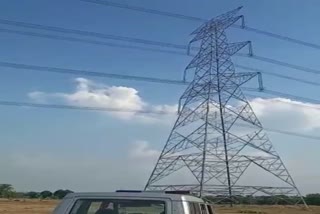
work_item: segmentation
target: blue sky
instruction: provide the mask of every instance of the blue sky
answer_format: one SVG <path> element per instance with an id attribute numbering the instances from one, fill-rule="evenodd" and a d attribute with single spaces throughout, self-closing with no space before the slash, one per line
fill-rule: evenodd
<path id="1" fill-rule="evenodd" d="M 68 188 L 80 191 L 100 190 L 101 185 L 105 185 L 103 190 L 112 190 L 117 187 L 134 187 L 143 185 L 153 165 L 143 166 L 132 152 L 139 147 L 153 162 L 164 144 L 172 125 L 167 121 L 139 122 L 140 118 L 136 120 L 124 120 L 111 114 L 77 111 L 0 107 L 0 115 L 2 119 L 0 126 L 2 133 L 0 137 L 2 160 L 0 166 L 6 168 L 4 174 L 0 175 L 0 183 L 12 183 L 20 190 L 36 190 L 62 188 Z M 61 41 L 1 33 L 0 61 L 67 68 L 82 69 L 104 72 L 176 79 L 181 78 L 184 69 L 191 58 L 182 56 Z M 65 1 L 33 0 L 26 1 L 12 0 L 1 0 L 0 5 L 0 19 L 4 19 L 134 37 L 180 44 L 187 44 L 191 38 L 189 35 L 200 23 L 175 19 L 86 3 L 76 0 Z M 249 26 L 320 44 L 320 31 L 316 22 L 320 17 L 318 10 L 320 2 L 315 0 L 303 1 L 299 0 L 239 1 L 212 1 L 170 0 L 156 1 L 144 0 L 134 1 L 124 0 L 120 2 L 200 17 L 210 18 L 242 5 L 246 21 Z M 152 108 L 167 105 L 173 107 L 184 90 L 183 86 L 164 85 L 129 81 L 23 71 L 6 68 L 1 68 L 0 100 L 13 100 L 36 101 L 30 96 L 30 92 L 43 92 L 42 97 L 47 102 L 66 99 L 72 99 L 77 90 L 76 78 L 88 78 L 92 90 L 99 89 L 100 85 L 117 87 L 122 86 L 136 90 L 139 97 L 132 95 L 129 101 L 140 99 Z M 317 155 L 320 148 L 320 143 L 315 141 L 290 137 L 271 133 L 270 137 L 288 165 L 304 193 L 315 191 L 320 192 L 320 186 L 314 187 L 318 182 L 320 175 L 315 163 L 320 161 Z M 320 51 L 236 29 L 229 29 L 229 40 L 233 42 L 251 40 L 256 54 L 318 69 Z M 285 110 L 276 108 L 261 114 L 263 123 L 269 126 L 273 125 L 273 113 L 288 113 L 286 120 L 276 126 L 280 129 L 297 131 L 317 135 L 320 124 L 309 130 L 299 129 L 312 120 L 310 115 L 305 120 L 295 119 L 296 116 L 307 117 L 304 111 L 289 108 Z M 264 82 L 267 88 L 320 100 L 318 90 L 315 86 L 299 84 L 265 75 Z M 303 73 L 257 61 L 234 57 L 235 62 L 270 71 L 315 81 L 320 81 L 319 76 Z M 128 168 L 127 161 L 140 163 L 141 176 L 133 175 L 131 180 L 123 178 Z M 114 164 L 118 164 L 116 172 L 111 175 L 107 173 Z M 88 163 L 87 171 L 78 166 Z M 89 175 L 100 172 L 101 167 L 106 174 Z M 17 29 L 0 24 L 0 28 Z M 294 124 L 298 121 L 307 121 L 306 124 Z M 80 178 L 74 182 L 74 175 Z M 63 180 L 61 174 L 65 175 Z"/>

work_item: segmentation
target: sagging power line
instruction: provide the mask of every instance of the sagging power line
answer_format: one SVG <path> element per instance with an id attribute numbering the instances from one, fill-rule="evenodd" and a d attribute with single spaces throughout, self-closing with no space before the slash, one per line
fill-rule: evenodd
<path id="1" fill-rule="evenodd" d="M 294 70 L 305 72 L 319 75 L 320 74 L 320 70 L 311 68 L 305 66 L 301 66 L 286 62 L 270 58 L 256 55 L 252 55 L 251 58 L 256 60 L 266 62 L 268 63 L 277 65 L 293 69 L 296 69 Z M 244 54 L 237 54 L 237 56 L 245 57 L 249 57 Z"/>
<path id="2" fill-rule="evenodd" d="M 181 52 L 170 50 L 164 50 L 160 49 L 152 48 L 122 44 L 118 44 L 110 42 L 100 41 L 90 39 L 86 39 L 78 38 L 67 36 L 57 35 L 47 34 L 35 32 L 31 32 L 25 31 L 0 28 L 0 32 L 5 33 L 16 34 L 25 36 L 29 36 L 42 38 L 58 40 L 65 41 L 73 42 L 88 43 L 86 44 L 100 45 L 112 47 L 123 48 L 138 50 L 144 51 L 157 52 L 170 54 L 183 55 L 187 55 L 183 52 Z"/>
<path id="3" fill-rule="evenodd" d="M 285 79 L 302 83 L 310 85 L 319 86 L 320 86 L 320 83 L 318 82 L 311 81 L 303 79 L 297 78 L 290 76 L 285 75 L 276 73 L 274 72 L 266 71 L 261 69 L 255 68 L 250 67 L 234 63 L 236 64 L 234 64 L 237 68 L 241 69 L 248 70 L 256 72 L 259 72 L 263 74 L 280 78 Z"/>
<path id="4" fill-rule="evenodd" d="M 129 80 L 142 81 L 146 82 L 159 83 L 172 84 L 185 85 L 189 83 L 178 80 L 174 80 L 157 78 L 147 77 L 129 75 L 125 75 L 112 73 L 107 73 L 99 72 L 84 70 L 70 69 L 53 67 L 43 66 L 31 65 L 18 63 L 2 62 L 0 60 L 0 65 L 1 67 L 5 67 L 17 69 L 21 70 L 36 71 L 48 72 L 52 73 L 67 74 L 80 75 L 98 77 L 111 78 Z"/>
<path id="5" fill-rule="evenodd" d="M 49 31 L 53 32 L 69 34 L 93 37 L 101 39 L 105 39 L 112 40 L 136 43 L 147 45 L 151 45 L 172 48 L 186 50 L 188 46 L 184 45 L 181 45 L 150 40 L 136 38 L 124 36 L 109 34 L 95 32 L 82 30 L 65 28 L 46 25 L 37 24 L 25 22 L 15 21 L 4 19 L 0 19 L 0 24 L 6 25 L 26 28 L 33 29 Z"/>
<path id="6" fill-rule="evenodd" d="M 181 14 L 175 13 L 153 9 L 137 6 L 125 4 L 124 3 L 114 2 L 107 0 L 80 0 L 80 1 L 98 4 L 101 5 L 131 10 L 146 13 L 164 16 L 181 19 L 186 20 L 200 22 L 204 22 L 209 20 L 207 19 L 202 18 Z M 235 24 L 231 26 L 237 28 L 241 29 L 258 34 L 264 35 L 270 37 L 281 40 L 312 48 L 316 49 L 320 49 L 320 45 L 302 40 L 297 39 L 267 31 L 247 26 L 246 24 L 241 25 L 237 25 Z"/>
<path id="7" fill-rule="evenodd" d="M 65 68 L 61 68 L 44 66 L 32 65 L 28 64 L 16 63 L 6 62 L 0 61 L 0 67 L 4 67 L 33 72 L 36 71 L 53 73 L 64 74 L 80 75 L 97 77 L 104 78 L 109 78 L 127 80 L 141 81 L 145 82 L 165 84 L 187 85 L 191 83 L 188 81 L 175 80 L 169 79 L 165 79 L 150 77 L 139 76 L 129 75 L 110 73 L 98 72 L 94 71 L 84 70 Z M 243 91 L 254 92 L 260 92 L 271 95 L 276 96 L 280 96 L 284 98 L 292 99 L 303 102 L 320 103 L 320 100 L 313 99 L 305 97 L 295 95 L 281 92 L 272 90 L 264 89 L 261 92 L 261 89 L 255 88 L 242 87 Z"/>
<path id="8" fill-rule="evenodd" d="M 174 112 L 163 111 L 149 110 L 124 109 L 118 108 L 103 107 L 81 106 L 72 105 L 54 104 L 45 104 L 30 102 L 10 101 L 4 100 L 0 100 L 0 106 L 17 107 L 25 107 L 38 108 L 51 109 L 72 110 L 88 111 L 107 112 L 120 112 L 127 113 L 146 114 L 163 115 L 167 115 L 174 114 Z M 277 129 L 265 128 L 268 131 L 280 134 L 299 137 L 304 138 L 315 140 L 320 140 L 320 137 L 311 135 L 299 134 L 299 133 L 282 130 Z"/>
<path id="9" fill-rule="evenodd" d="M 167 113 L 163 111 L 147 110 L 127 109 L 116 108 L 106 107 L 101 107 L 81 106 L 72 105 L 52 104 L 46 104 L 36 103 L 26 102 L 10 101 L 0 100 L 0 105 L 5 106 L 27 107 L 43 108 L 54 109 L 59 109 L 80 110 L 93 111 L 114 112 L 125 112 L 129 113 L 146 114 L 167 114 Z"/>
<path id="10" fill-rule="evenodd" d="M 47 34 L 35 32 L 31 32 L 25 31 L 0 28 L 0 32 L 5 33 L 11 33 L 20 35 L 38 37 L 42 38 L 59 40 L 73 42 L 78 42 L 96 45 L 100 45 L 112 47 L 133 49 L 135 50 L 155 52 L 185 56 L 187 52 L 181 52 L 177 51 L 160 49 L 144 47 L 128 45 L 124 44 L 118 44 L 110 42 L 99 41 L 90 39 L 85 39 L 66 36 Z M 260 69 L 244 66 L 239 64 L 235 64 L 236 67 L 247 70 L 256 71 L 272 76 L 302 83 L 316 86 L 320 86 L 319 83 L 303 79 L 295 78 L 290 76 L 264 71 Z M 285 66 L 286 64 L 292 68 L 301 70 L 302 69 L 307 69 L 310 73 L 310 68 L 304 68 L 300 66 L 297 66 L 283 62 L 278 61 L 266 58 L 259 57 L 260 60 L 270 63 L 277 63 L 278 65 Z M 187 46 L 177 45 L 179 44 L 164 43 L 169 45 L 172 47 L 176 47 L 186 51 Z M 153 41 L 145 40 L 149 42 L 143 44 L 151 44 L 162 47 L 161 42 L 157 41 L 154 41 L 156 43 L 152 43 Z M 241 54 L 238 56 L 247 57 L 247 55 Z M 116 35 L 112 35 L 112 38 L 116 38 Z M 251 56 L 257 59 L 257 56 Z M 51 26 L 46 26 L 50 27 L 51 30 Z M 29 24 L 25 26 L 29 26 Z M 133 41 L 135 40 L 130 40 Z"/>

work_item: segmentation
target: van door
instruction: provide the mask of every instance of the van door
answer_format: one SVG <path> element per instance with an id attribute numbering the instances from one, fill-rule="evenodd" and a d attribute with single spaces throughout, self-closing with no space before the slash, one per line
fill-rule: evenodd
<path id="1" fill-rule="evenodd" d="M 199 203 L 191 202 L 188 203 L 189 207 L 189 213 L 192 214 L 201 214 L 201 210 L 200 205 Z"/>

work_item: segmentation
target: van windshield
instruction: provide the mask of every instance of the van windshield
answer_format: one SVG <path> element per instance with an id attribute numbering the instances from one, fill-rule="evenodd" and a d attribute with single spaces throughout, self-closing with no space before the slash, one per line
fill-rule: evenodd
<path id="1" fill-rule="evenodd" d="M 135 200 L 103 199 L 79 199 L 75 204 L 70 213 L 71 214 L 165 214 L 165 201 L 145 200 Z"/>

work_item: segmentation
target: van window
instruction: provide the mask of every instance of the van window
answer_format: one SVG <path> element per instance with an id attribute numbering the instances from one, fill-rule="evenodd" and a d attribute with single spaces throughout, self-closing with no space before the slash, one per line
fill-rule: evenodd
<path id="1" fill-rule="evenodd" d="M 206 205 L 204 204 L 200 204 L 201 212 L 203 214 L 208 214 L 207 211 Z"/>
<path id="2" fill-rule="evenodd" d="M 212 206 L 208 204 L 207 207 L 207 208 L 209 212 L 209 214 L 214 214 L 213 207 Z"/>
<path id="3" fill-rule="evenodd" d="M 189 208 L 190 214 L 201 214 L 201 212 L 200 208 L 199 203 L 189 202 Z"/>
<path id="4" fill-rule="evenodd" d="M 145 200 L 139 200 L 105 199 L 79 199 L 75 204 L 70 213 L 71 214 L 131 214 L 135 213 L 144 214 L 165 214 L 165 201 Z"/>

